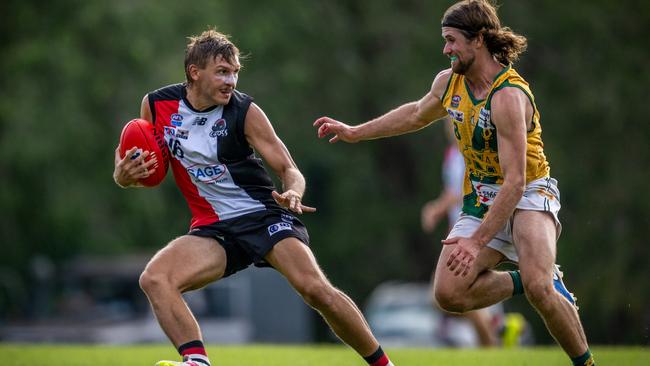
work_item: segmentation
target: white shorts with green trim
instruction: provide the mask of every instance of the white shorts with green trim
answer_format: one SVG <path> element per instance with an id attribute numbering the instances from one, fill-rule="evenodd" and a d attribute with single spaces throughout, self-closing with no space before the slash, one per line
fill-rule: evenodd
<path id="1" fill-rule="evenodd" d="M 561 207 L 560 200 L 560 193 L 557 187 L 557 180 L 549 177 L 545 177 L 531 182 L 527 185 L 523 195 L 516 208 L 520 210 L 530 210 L 547 212 L 553 217 L 556 224 L 556 241 L 560 235 L 562 227 L 558 217 L 558 213 Z M 511 216 L 505 225 L 487 245 L 487 246 L 500 252 L 511 261 L 518 262 L 518 255 L 515 247 L 513 243 L 512 230 L 513 216 Z M 470 237 L 478 228 L 482 222 L 482 219 L 462 213 L 450 232 L 447 238 L 458 237 Z M 498 192 L 499 185 L 490 185 L 493 190 Z"/>

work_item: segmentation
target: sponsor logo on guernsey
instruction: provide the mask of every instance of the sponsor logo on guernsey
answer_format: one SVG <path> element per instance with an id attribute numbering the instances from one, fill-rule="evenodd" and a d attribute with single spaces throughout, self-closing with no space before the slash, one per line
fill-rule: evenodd
<path id="1" fill-rule="evenodd" d="M 491 205 L 496 197 L 499 191 L 499 185 L 493 184 L 486 184 L 472 181 L 473 188 L 477 195 L 477 203 L 488 205 Z"/>
<path id="2" fill-rule="evenodd" d="M 171 115 L 171 124 L 174 126 L 180 126 L 182 125 L 183 117 L 181 114 L 175 113 Z"/>
<path id="3" fill-rule="evenodd" d="M 164 135 L 167 137 L 174 137 L 175 135 L 176 129 L 172 127 L 164 126 Z"/>
<path id="4" fill-rule="evenodd" d="M 228 135 L 226 120 L 222 118 L 218 120 L 217 120 L 211 128 L 212 132 L 210 133 L 210 137 L 216 138 L 217 137 L 224 137 Z"/>
<path id="5" fill-rule="evenodd" d="M 176 133 L 175 134 L 176 138 L 183 139 L 187 140 L 189 136 L 189 130 L 180 129 L 176 129 Z"/>
<path id="6" fill-rule="evenodd" d="M 187 168 L 187 173 L 191 176 L 196 180 L 200 182 L 210 184 L 223 182 L 226 178 L 225 174 L 226 170 L 225 165 L 222 164 L 218 165 L 201 166 L 197 165 Z"/>
<path id="7" fill-rule="evenodd" d="M 491 112 L 482 107 L 479 112 L 479 116 L 477 124 L 480 127 L 484 129 L 494 129 L 494 127 L 492 123 L 491 122 Z"/>
<path id="8" fill-rule="evenodd" d="M 267 229 L 270 237 L 277 233 L 281 231 L 288 230 L 292 230 L 292 225 L 286 222 L 278 222 L 278 223 L 267 226 L 269 227 Z"/>
<path id="9" fill-rule="evenodd" d="M 461 96 L 457 95 L 453 95 L 451 99 L 451 107 L 456 108 L 458 108 L 461 100 Z"/>
<path id="10" fill-rule="evenodd" d="M 204 126 L 206 123 L 208 119 L 207 117 L 201 117 L 197 116 L 192 123 L 192 125 Z"/>
<path id="11" fill-rule="evenodd" d="M 464 121 L 464 113 L 460 111 L 453 109 L 447 109 L 447 111 L 450 117 L 454 120 L 460 123 L 463 123 Z"/>

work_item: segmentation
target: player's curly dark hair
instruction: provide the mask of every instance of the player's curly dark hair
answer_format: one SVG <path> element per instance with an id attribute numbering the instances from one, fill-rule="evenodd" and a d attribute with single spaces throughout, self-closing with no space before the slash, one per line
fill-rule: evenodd
<path id="1" fill-rule="evenodd" d="M 525 37 L 515 33 L 508 27 L 502 27 L 497 14 L 497 7 L 494 1 L 488 0 L 465 0 L 452 5 L 444 14 L 441 23 L 442 27 L 453 27 L 458 29 L 470 40 L 482 35 L 485 44 L 489 51 L 500 63 L 509 64 L 517 60 L 520 54 L 526 50 L 527 45 L 527 41 Z"/>
<path id="2" fill-rule="evenodd" d="M 221 56 L 230 63 L 235 63 L 240 54 L 239 49 L 230 41 L 229 36 L 219 32 L 217 30 L 210 28 L 199 35 L 188 37 L 188 42 L 185 53 L 185 62 L 184 62 L 186 77 L 188 84 L 192 82 L 189 72 L 189 66 L 193 64 L 203 69 L 209 60 Z"/>

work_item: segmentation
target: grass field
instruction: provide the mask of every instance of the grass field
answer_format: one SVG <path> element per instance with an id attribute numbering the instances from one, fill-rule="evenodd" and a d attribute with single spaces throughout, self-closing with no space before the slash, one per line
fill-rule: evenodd
<path id="1" fill-rule="evenodd" d="M 178 356 L 170 345 L 123 346 L 45 345 L 0 344 L 0 358 L 2 366 L 114 366 L 151 366 L 160 359 L 178 360 Z M 209 346 L 208 350 L 213 366 L 364 366 L 364 362 L 348 348 L 341 346 L 318 346 L 252 345 L 250 346 Z M 396 366 L 461 366 L 474 365 L 497 366 L 510 365 L 533 366 L 572 365 L 558 347 L 536 347 L 532 348 L 482 350 L 437 349 L 419 349 L 413 348 L 389 349 L 388 352 Z M 634 347 L 594 347 L 592 350 L 596 357 L 598 365 L 614 365 L 618 366 L 639 365 L 650 365 L 650 348 Z"/>

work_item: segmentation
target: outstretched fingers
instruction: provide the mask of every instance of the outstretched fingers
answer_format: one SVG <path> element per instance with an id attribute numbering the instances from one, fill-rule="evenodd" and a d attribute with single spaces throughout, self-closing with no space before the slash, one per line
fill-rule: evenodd
<path id="1" fill-rule="evenodd" d="M 301 204 L 301 209 L 302 213 L 311 213 L 316 211 L 318 210 L 314 207 L 308 206 Z"/>
<path id="2" fill-rule="evenodd" d="M 344 132 L 345 125 L 340 122 L 328 117 L 321 117 L 316 120 L 313 124 L 313 126 L 318 128 L 317 132 L 318 138 L 323 138 L 329 135 L 333 134 L 334 136 L 328 140 L 331 143 L 339 142 L 340 138 L 339 134 Z"/>
<path id="3" fill-rule="evenodd" d="M 314 127 L 319 127 L 323 125 L 325 123 L 332 120 L 331 118 L 324 116 L 315 120 L 315 121 L 313 124 Z"/>
<path id="4" fill-rule="evenodd" d="M 458 244 L 459 239 L 461 239 L 458 237 L 451 237 L 453 238 L 448 238 L 440 241 L 444 245 L 451 245 Z"/>
<path id="5" fill-rule="evenodd" d="M 290 211 L 298 213 L 298 214 L 315 212 L 316 208 L 309 206 L 303 205 L 301 202 L 301 197 L 295 192 L 290 190 L 281 194 L 275 191 L 272 191 L 272 196 L 279 205 L 290 210 Z"/>

